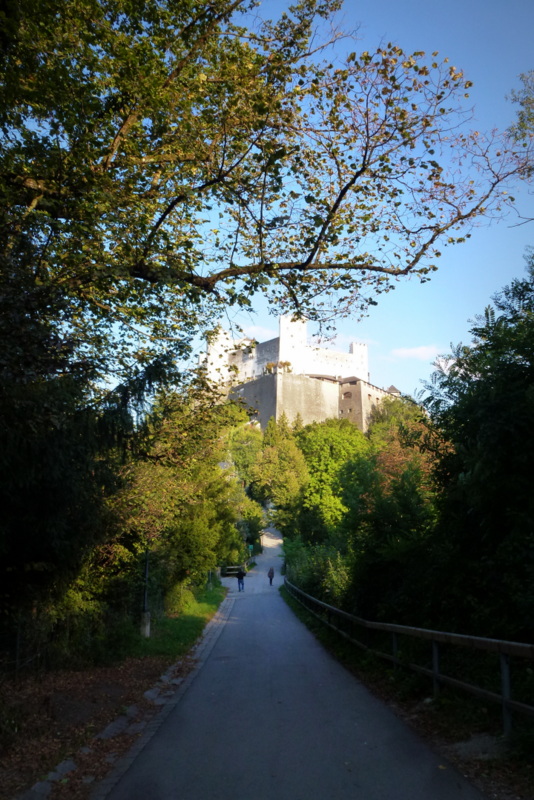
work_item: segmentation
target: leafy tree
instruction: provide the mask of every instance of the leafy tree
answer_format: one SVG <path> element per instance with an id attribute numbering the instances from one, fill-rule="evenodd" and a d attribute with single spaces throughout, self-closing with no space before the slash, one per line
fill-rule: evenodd
<path id="1" fill-rule="evenodd" d="M 513 139 L 528 152 L 530 149 L 530 157 L 527 156 L 524 172 L 525 178 L 531 178 L 534 173 L 534 159 L 532 155 L 532 144 L 534 141 L 534 69 L 520 75 L 522 85 L 520 89 L 511 93 L 511 100 L 519 106 L 516 122 L 512 125 L 509 131 Z"/>
<path id="2" fill-rule="evenodd" d="M 342 489 L 339 479 L 339 473 L 347 461 L 368 450 L 368 443 L 363 433 L 347 419 L 330 419 L 320 423 L 313 423 L 304 427 L 297 437 L 298 444 L 303 453 L 310 476 L 299 497 L 296 526 L 305 542 L 322 543 L 334 534 L 346 510 L 341 499 Z"/>
<path id="3" fill-rule="evenodd" d="M 459 345 L 434 374 L 427 405 L 435 423 L 453 445 L 439 461 L 439 476 L 443 489 L 441 521 L 436 549 L 436 572 L 447 587 L 443 610 L 458 628 L 489 635 L 531 637 L 530 622 L 534 608 L 534 510 L 530 473 L 532 454 L 532 417 L 534 410 L 534 258 L 529 253 L 527 278 L 514 281 L 494 297 L 494 302 L 475 323 L 471 330 L 474 342 L 469 346 Z"/>
<path id="4" fill-rule="evenodd" d="M 106 561 L 106 579 L 100 591 L 111 607 L 124 596 L 140 603 L 139 582 L 146 550 L 150 555 L 150 570 L 156 596 L 160 598 L 173 592 L 176 586 L 204 579 L 208 571 L 225 561 L 241 561 L 244 551 L 244 538 L 239 527 L 241 519 L 253 517 L 250 501 L 239 484 L 221 467 L 226 449 L 226 438 L 243 413 L 230 404 L 211 404 L 194 394 L 167 392 L 159 395 L 131 461 L 122 468 L 123 488 L 110 502 L 121 524 L 114 538 L 98 550 L 96 561 Z"/>
<path id="5" fill-rule="evenodd" d="M 338 310 L 364 306 L 373 292 L 360 290 L 367 283 L 378 293 L 388 288 L 391 280 L 410 273 L 425 277 L 439 254 L 438 241 L 461 241 L 470 221 L 499 204 L 505 181 L 521 167 L 511 156 L 477 134 L 457 133 L 463 114 L 460 101 L 471 85 L 458 70 L 419 53 L 408 55 L 395 45 L 349 56 L 346 64 L 324 62 L 311 46 L 315 23 L 331 16 L 339 7 L 337 0 L 304 0 L 275 21 L 245 28 L 246 13 L 255 5 L 247 0 L 210 1 L 152 0 L 134 4 L 118 0 L 25 0 L 7 5 L 2 24 L 3 57 L 0 69 L 0 190 L 2 214 L 0 251 L 4 267 L 62 295 L 63 305 L 54 318 L 56 331 L 71 344 L 71 360 L 89 359 L 96 374 L 125 376 L 163 352 L 177 358 L 188 354 L 192 335 L 208 326 L 227 305 L 248 305 L 255 291 L 267 292 L 274 306 L 321 318 L 334 291 Z M 43 300 L 34 313 L 46 316 L 48 309 Z M 448 173 L 446 162 L 457 157 Z"/>
<path id="6" fill-rule="evenodd" d="M 343 501 L 347 510 L 340 527 L 346 540 L 351 559 L 351 586 L 346 595 L 346 603 L 352 610 L 364 617 L 413 625 L 432 626 L 428 613 L 426 586 L 430 544 L 436 521 L 435 493 L 416 455 L 407 453 L 401 458 L 388 459 L 386 449 L 360 458 L 346 465 L 341 477 L 344 486 Z"/>
<path id="7" fill-rule="evenodd" d="M 54 329 L 53 318 L 62 311 L 63 303 L 56 291 L 34 286 L 29 276 L 0 272 L 0 335 L 3 345 L 0 355 L 0 501 L 2 508 L 0 527 L 0 607 L 3 613 L 13 613 L 15 608 L 27 609 L 46 599 L 60 595 L 92 548 L 106 537 L 114 524 L 106 506 L 106 499 L 120 484 L 117 471 L 119 460 L 117 429 L 131 430 L 131 418 L 123 419 L 122 411 L 116 403 L 97 410 L 89 402 L 88 382 L 92 376 L 92 367 L 82 361 L 72 362 L 70 344 Z M 34 314 L 41 304 L 47 309 L 47 315 Z"/>
<path id="8" fill-rule="evenodd" d="M 265 504 L 270 503 L 275 506 L 273 517 L 275 523 L 282 531 L 285 527 L 286 510 L 308 479 L 308 473 L 303 455 L 296 443 L 294 435 L 284 414 L 278 422 L 273 418 L 268 421 L 263 437 L 263 448 L 252 470 L 252 479 L 251 489 L 254 497 Z"/>
<path id="9" fill-rule="evenodd" d="M 520 90 L 511 92 L 511 99 L 520 106 L 517 117 L 517 121 L 511 128 L 511 132 L 517 139 L 522 140 L 532 139 L 534 135 L 534 69 L 520 75 L 522 86 Z"/>
<path id="10" fill-rule="evenodd" d="M 343 608 L 346 593 L 350 584 L 349 562 L 332 544 L 303 544 L 299 537 L 284 540 L 284 550 L 287 578 L 306 592 L 328 603 Z"/>
<path id="11" fill-rule="evenodd" d="M 427 442 L 432 438 L 421 409 L 410 398 L 386 400 L 373 414 L 367 436 L 370 442 L 368 450 L 345 464 L 338 478 L 342 487 L 342 498 L 346 511 L 340 525 L 340 530 L 351 555 L 351 590 L 347 591 L 346 602 L 362 616 L 422 625 L 430 624 L 426 613 L 424 585 L 425 565 L 428 561 L 429 540 L 433 533 L 436 521 L 436 493 L 432 473 L 434 455 Z"/>
<path id="12" fill-rule="evenodd" d="M 243 496 L 238 503 L 240 518 L 237 523 L 238 529 L 242 535 L 244 541 L 249 545 L 260 547 L 260 539 L 265 523 L 265 517 L 261 505 L 247 496 Z"/>
<path id="13" fill-rule="evenodd" d="M 237 428 L 229 434 L 229 445 L 230 455 L 236 470 L 238 477 L 244 482 L 245 486 L 249 486 L 253 478 L 253 468 L 256 462 L 262 447 L 263 437 L 260 429 L 255 425 L 248 423 Z"/>

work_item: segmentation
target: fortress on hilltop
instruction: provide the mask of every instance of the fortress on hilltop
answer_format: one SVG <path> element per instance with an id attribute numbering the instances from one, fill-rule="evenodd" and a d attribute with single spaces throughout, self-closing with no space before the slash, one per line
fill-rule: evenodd
<path id="1" fill-rule="evenodd" d="M 228 332 L 221 330 L 208 346 L 204 361 L 207 377 L 212 381 L 227 388 L 230 395 L 248 407 L 263 429 L 271 417 L 278 419 L 284 414 L 291 423 L 300 415 L 304 424 L 334 418 L 347 418 L 365 432 L 371 409 L 385 398 L 401 395 L 394 386 L 385 390 L 372 385 L 369 381 L 367 344 L 351 342 L 348 354 L 308 344 L 306 320 L 294 320 L 290 315 L 279 318 L 279 337 L 262 343 L 249 339 L 233 340 Z"/>

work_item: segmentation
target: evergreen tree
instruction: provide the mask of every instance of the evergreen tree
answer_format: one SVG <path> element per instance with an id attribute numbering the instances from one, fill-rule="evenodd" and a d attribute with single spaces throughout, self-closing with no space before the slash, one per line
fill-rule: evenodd
<path id="1" fill-rule="evenodd" d="M 534 610 L 534 503 L 531 477 L 532 455 L 534 445 L 532 419 L 534 412 L 534 258 L 531 252 L 528 258 L 527 278 L 513 282 L 494 297 L 494 302 L 472 327 L 473 345 L 456 347 L 449 359 L 434 374 L 427 405 L 434 421 L 452 445 L 439 461 L 439 476 L 443 489 L 440 526 L 436 546 L 436 574 L 440 576 L 444 599 L 442 611 L 458 629 L 492 636 L 531 638 L 531 621 Z"/>

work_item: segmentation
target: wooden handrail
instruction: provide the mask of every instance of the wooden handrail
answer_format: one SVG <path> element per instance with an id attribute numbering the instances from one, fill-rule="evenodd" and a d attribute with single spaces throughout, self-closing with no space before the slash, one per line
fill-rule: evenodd
<path id="1" fill-rule="evenodd" d="M 534 644 L 520 643 L 511 641 L 480 637 L 395 624 L 374 622 L 363 619 L 323 602 L 304 592 L 289 582 L 286 577 L 285 584 L 318 605 L 336 614 L 354 622 L 364 628 L 408 635 L 418 638 L 453 644 L 473 649 L 479 649 L 494 652 L 501 652 L 511 655 L 534 659 Z"/>
<path id="2" fill-rule="evenodd" d="M 511 699 L 511 690 L 509 660 L 510 656 L 519 657 L 534 661 L 534 645 L 504 640 L 458 634 L 395 624 L 374 622 L 363 619 L 330 605 L 304 592 L 285 578 L 284 582 L 291 595 L 321 621 L 354 644 L 380 657 L 432 678 L 434 686 L 434 694 L 438 694 L 440 684 L 449 685 L 488 700 L 501 703 L 505 736 L 510 735 L 512 724 L 511 710 L 534 716 L 534 707 Z M 443 643 L 500 654 L 500 661 L 502 694 L 497 694 L 441 673 L 439 665 L 439 645 Z M 397 657 L 397 634 L 431 641 L 433 650 L 433 665 L 432 670 L 416 664 L 400 663 Z M 367 629 L 392 633 L 393 654 L 373 649 L 341 630 L 330 621 L 332 616 L 341 618 Z M 327 618 L 308 607 L 303 599 L 327 614 Z"/>

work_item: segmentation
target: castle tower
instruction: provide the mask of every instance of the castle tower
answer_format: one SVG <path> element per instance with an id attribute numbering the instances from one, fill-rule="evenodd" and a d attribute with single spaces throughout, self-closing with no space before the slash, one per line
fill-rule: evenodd
<path id="1" fill-rule="evenodd" d="M 353 374 L 366 381 L 369 380 L 368 355 L 368 348 L 366 343 L 358 342 L 350 342 L 349 351 L 353 358 L 353 368 L 352 370 Z"/>
<path id="2" fill-rule="evenodd" d="M 226 383 L 230 378 L 230 361 L 229 354 L 235 349 L 235 344 L 229 332 L 219 327 L 216 332 L 209 340 L 206 353 L 201 360 L 205 367 L 206 371 L 206 377 L 211 381 L 218 383 Z"/>
<path id="3" fill-rule="evenodd" d="M 280 317 L 279 322 L 279 362 L 287 362 L 291 364 L 291 372 L 294 374 L 304 374 L 307 370 L 307 322 L 304 320 L 294 320 L 291 315 L 285 315 Z"/>

